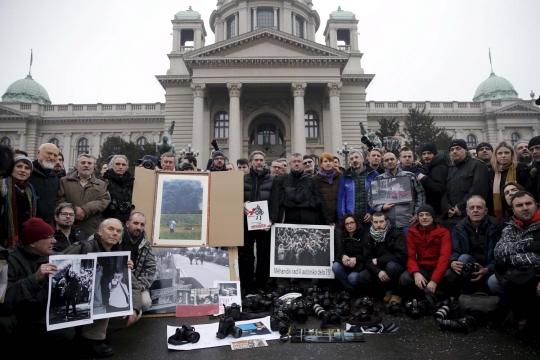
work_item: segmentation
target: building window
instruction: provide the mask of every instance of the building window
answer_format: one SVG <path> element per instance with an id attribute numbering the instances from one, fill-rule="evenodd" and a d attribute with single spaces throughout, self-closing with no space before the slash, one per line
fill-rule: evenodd
<path id="1" fill-rule="evenodd" d="M 77 156 L 81 155 L 82 154 L 88 154 L 89 152 L 89 143 L 88 139 L 83 137 L 84 138 L 79 139 L 77 143 Z"/>
<path id="2" fill-rule="evenodd" d="M 214 137 L 217 138 L 228 138 L 229 136 L 229 115 L 225 112 L 217 112 L 214 118 L 215 125 L 214 128 Z"/>
<path id="3" fill-rule="evenodd" d="M 232 16 L 227 22 L 227 37 L 228 39 L 232 38 L 236 36 L 236 23 L 235 16 Z"/>
<path id="4" fill-rule="evenodd" d="M 274 13 L 273 9 L 258 9 L 257 12 L 257 26 L 258 28 L 265 27 L 274 27 Z"/>
<path id="5" fill-rule="evenodd" d="M 471 134 L 467 135 L 467 146 L 470 147 L 476 148 L 477 144 L 477 138 L 474 134 Z"/>
<path id="6" fill-rule="evenodd" d="M 295 34 L 297 37 L 304 38 L 304 21 L 300 18 L 297 15 L 295 23 Z"/>
<path id="7" fill-rule="evenodd" d="M 59 147 L 59 140 L 56 138 L 52 138 L 47 142 L 53 144 L 58 147 Z"/>
<path id="8" fill-rule="evenodd" d="M 305 134 L 306 138 L 318 138 L 319 136 L 319 118 L 317 113 L 313 111 L 308 111 L 305 115 Z"/>
<path id="9" fill-rule="evenodd" d="M 511 135 L 511 144 L 515 146 L 521 139 L 521 135 L 517 132 L 513 132 Z"/>
<path id="10" fill-rule="evenodd" d="M 3 137 L 0 141 L 0 145 L 11 147 L 11 139 L 8 137 Z"/>
<path id="11" fill-rule="evenodd" d="M 137 145 L 143 147 L 143 146 L 148 144 L 149 142 L 147 138 L 143 136 L 141 137 L 139 137 L 136 142 Z"/>

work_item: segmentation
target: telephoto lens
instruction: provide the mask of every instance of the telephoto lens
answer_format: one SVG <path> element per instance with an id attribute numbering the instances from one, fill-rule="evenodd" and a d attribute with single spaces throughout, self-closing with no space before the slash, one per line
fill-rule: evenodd
<path id="1" fill-rule="evenodd" d="M 440 319 L 442 320 L 448 317 L 449 309 L 449 307 L 447 306 L 441 306 L 437 312 L 434 315 L 436 319 Z"/>

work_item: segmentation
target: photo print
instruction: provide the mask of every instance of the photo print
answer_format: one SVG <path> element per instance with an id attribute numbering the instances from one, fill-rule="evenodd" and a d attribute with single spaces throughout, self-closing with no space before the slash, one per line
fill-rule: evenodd
<path id="1" fill-rule="evenodd" d="M 270 276 L 275 277 L 298 278 L 335 278 L 331 269 L 331 265 L 334 258 L 334 228 L 330 226 L 302 225 L 284 224 L 276 224 L 272 227 L 271 238 L 271 267 Z"/>
<path id="2" fill-rule="evenodd" d="M 413 200 L 411 188 L 411 180 L 406 176 L 400 177 L 382 179 L 376 179 L 371 182 L 370 193 L 371 199 L 373 206 L 382 205 L 389 203 L 398 204 L 406 204 L 412 202 Z"/>
<path id="3" fill-rule="evenodd" d="M 130 251 L 123 252 L 111 252 L 95 253 L 96 258 L 95 291 L 93 306 L 93 318 L 98 319 L 123 316 L 128 315 L 132 315 L 133 310 L 131 272 L 127 265 L 127 261 L 130 260 Z"/>
<path id="4" fill-rule="evenodd" d="M 224 314 L 224 306 L 230 306 L 234 303 L 241 307 L 240 282 L 238 281 L 231 281 L 223 282 L 215 281 L 213 286 L 219 288 L 219 314 Z"/>
<path id="5" fill-rule="evenodd" d="M 50 255 L 50 262 L 58 266 L 58 271 L 54 274 L 49 275 L 49 294 L 46 318 L 48 331 L 88 324 L 93 323 L 92 314 L 92 309 L 94 296 L 95 282 L 96 257 L 93 255 Z"/>
<path id="6" fill-rule="evenodd" d="M 208 175 L 172 174 L 158 174 L 157 191 L 153 229 L 153 240 L 155 245 L 170 246 L 203 246 L 207 244 L 208 206 L 208 185 L 209 179 Z"/>

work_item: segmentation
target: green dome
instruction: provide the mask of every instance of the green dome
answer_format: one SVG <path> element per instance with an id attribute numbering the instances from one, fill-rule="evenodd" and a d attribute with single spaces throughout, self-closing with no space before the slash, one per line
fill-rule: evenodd
<path id="1" fill-rule="evenodd" d="M 514 99 L 518 99 L 518 94 L 515 90 L 513 86 L 509 81 L 502 77 L 496 76 L 495 73 L 491 72 L 490 77 L 481 83 L 478 87 L 474 96 L 473 101 L 477 102 L 481 102 L 485 100 L 493 100 Z"/>
<path id="2" fill-rule="evenodd" d="M 10 85 L 2 97 L 2 102 L 14 102 L 37 103 L 44 105 L 48 105 L 51 104 L 51 101 L 46 90 L 40 84 L 33 80 L 32 76 L 30 74 L 25 78 L 17 81 Z"/>
<path id="3" fill-rule="evenodd" d="M 355 14 L 349 11 L 344 11 L 340 8 L 342 7 L 338 7 L 338 10 L 331 13 L 330 15 L 330 19 L 337 20 L 356 20 L 355 15 Z"/>
<path id="4" fill-rule="evenodd" d="M 175 14 L 175 19 L 178 20 L 200 20 L 201 16 L 199 12 L 195 11 L 192 10 L 191 5 L 188 10 L 184 11 L 181 11 Z"/>

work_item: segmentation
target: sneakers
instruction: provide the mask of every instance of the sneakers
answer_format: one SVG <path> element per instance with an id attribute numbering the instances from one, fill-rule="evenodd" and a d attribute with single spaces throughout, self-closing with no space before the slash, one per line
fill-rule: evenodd
<path id="1" fill-rule="evenodd" d="M 110 357 L 114 355 L 114 351 L 111 347 L 106 344 L 104 340 L 91 340 L 91 349 L 93 353 L 94 356 L 98 358 L 105 358 Z"/>

